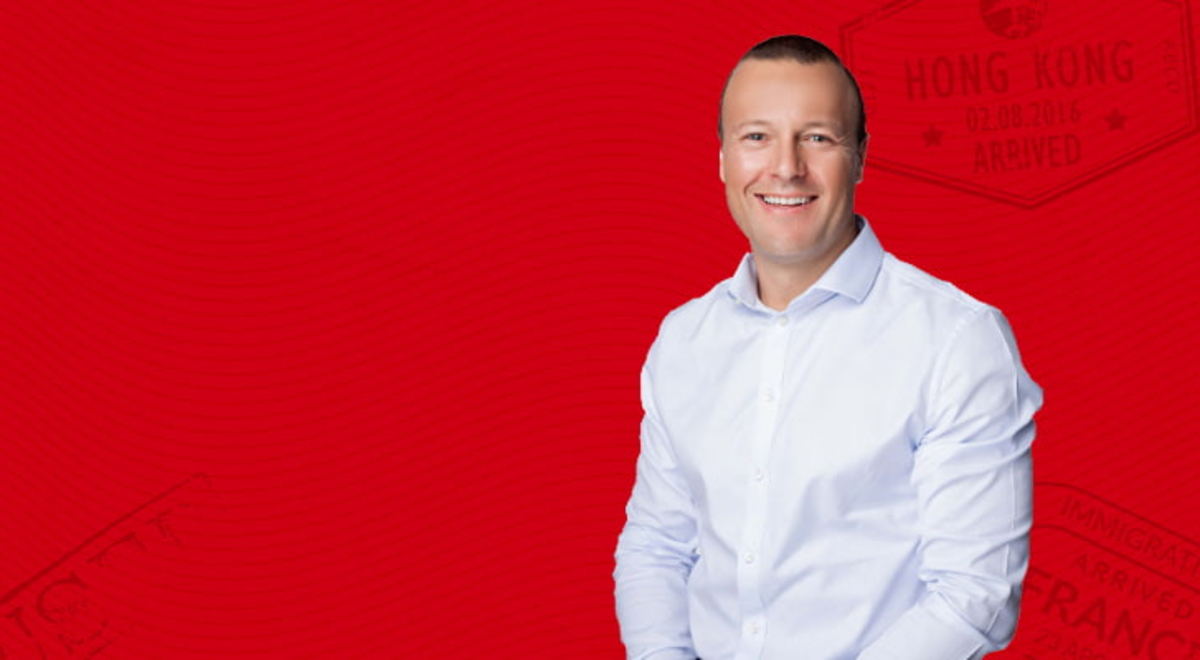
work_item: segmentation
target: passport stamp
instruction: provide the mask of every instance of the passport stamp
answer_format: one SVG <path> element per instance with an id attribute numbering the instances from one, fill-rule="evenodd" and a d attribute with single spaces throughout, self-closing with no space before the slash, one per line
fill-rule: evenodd
<path id="1" fill-rule="evenodd" d="M 1041 483 L 1036 486 L 1037 502 L 1033 540 L 1033 558 L 1025 581 L 1021 617 L 1016 640 L 1004 656 L 1028 660 L 1115 660 L 1119 659 L 1184 660 L 1200 658 L 1200 550 L 1200 544 L 1146 518 L 1077 487 L 1054 483 Z"/>
<path id="2" fill-rule="evenodd" d="M 1136 3 L 1103 0 L 896 0 L 841 27 L 842 54 L 863 90 L 872 132 L 868 161 L 871 166 L 919 180 L 1027 208 L 1037 207 L 1168 147 L 1200 128 L 1188 0 L 1152 0 Z"/>

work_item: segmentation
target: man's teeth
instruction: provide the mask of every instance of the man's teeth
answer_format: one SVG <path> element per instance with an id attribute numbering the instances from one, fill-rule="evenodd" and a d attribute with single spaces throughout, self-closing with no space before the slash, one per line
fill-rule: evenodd
<path id="1" fill-rule="evenodd" d="M 769 204 L 790 206 L 807 205 L 814 197 L 783 197 L 767 196 L 763 195 L 763 200 Z"/>

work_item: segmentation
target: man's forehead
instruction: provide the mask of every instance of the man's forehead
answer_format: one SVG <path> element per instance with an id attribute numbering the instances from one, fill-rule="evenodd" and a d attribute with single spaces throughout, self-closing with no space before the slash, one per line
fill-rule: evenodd
<path id="1" fill-rule="evenodd" d="M 794 83 L 799 80 L 827 82 L 841 90 L 851 91 L 849 79 L 835 63 L 827 61 L 804 63 L 789 59 L 755 59 L 751 58 L 738 63 L 731 73 L 726 92 L 750 90 L 760 86 Z"/>
<path id="2" fill-rule="evenodd" d="M 827 62 L 803 63 L 787 60 L 744 60 L 735 68 L 724 94 L 723 111 L 744 115 L 739 117 L 726 116 L 727 121 L 748 121 L 766 118 L 753 116 L 768 109 L 791 108 L 801 105 L 808 109 L 831 111 L 838 115 L 851 112 L 855 99 L 850 81 L 835 63 Z M 829 119 L 835 122 L 843 119 L 840 115 Z"/>

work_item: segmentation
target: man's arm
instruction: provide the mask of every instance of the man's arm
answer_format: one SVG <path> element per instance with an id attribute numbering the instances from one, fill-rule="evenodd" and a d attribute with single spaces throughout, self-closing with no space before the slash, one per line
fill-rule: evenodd
<path id="1" fill-rule="evenodd" d="M 1022 582 L 1028 563 L 1028 536 L 1032 519 L 1032 472 L 1030 448 L 1035 432 L 1032 416 L 1042 403 L 1042 392 L 1023 370 L 1010 329 L 999 312 L 988 307 L 965 321 L 955 333 L 934 368 L 926 409 L 926 432 L 915 449 L 913 482 L 917 492 L 921 530 L 921 579 L 927 588 L 923 597 L 863 651 L 858 660 L 969 660 L 1006 646 L 1015 631 Z"/>
<path id="2" fill-rule="evenodd" d="M 615 574 L 617 615 L 629 660 L 692 660 L 696 657 L 689 628 L 687 600 L 687 580 L 696 559 L 697 529 L 694 505 L 654 402 L 648 368 L 644 368 L 640 377 L 644 415 L 641 428 L 641 445 L 634 488 L 626 509 L 627 521 L 618 541 Z"/>

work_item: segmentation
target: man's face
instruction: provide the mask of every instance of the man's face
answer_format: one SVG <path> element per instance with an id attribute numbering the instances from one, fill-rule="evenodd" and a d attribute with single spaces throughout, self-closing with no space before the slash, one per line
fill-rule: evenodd
<path id="1" fill-rule="evenodd" d="M 747 60 L 739 63 L 727 85 L 722 111 L 724 131 L 720 156 L 720 176 L 725 185 L 729 209 L 738 226 L 748 238 L 756 258 L 781 265 L 827 268 L 853 239 L 856 230 L 853 215 L 855 186 L 861 180 L 866 144 L 856 144 L 857 108 L 850 80 L 833 62 L 803 64 L 790 60 Z"/>

